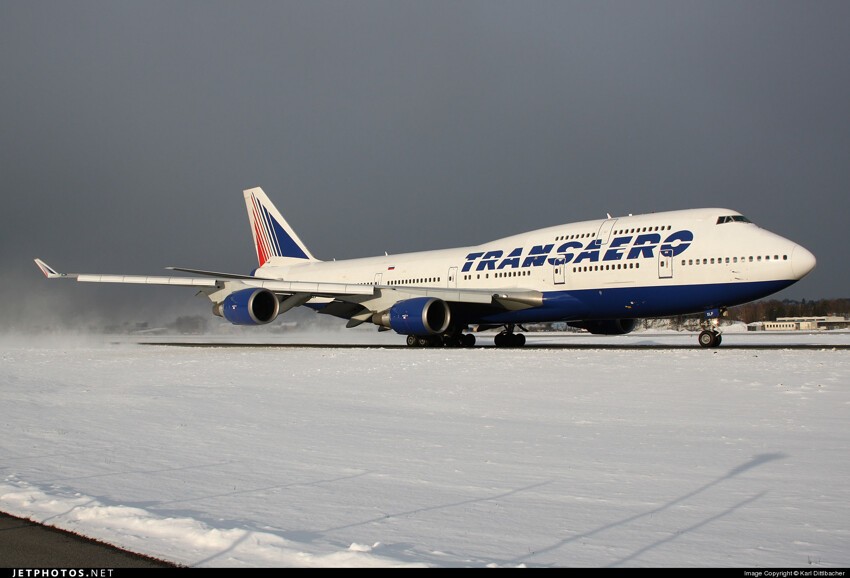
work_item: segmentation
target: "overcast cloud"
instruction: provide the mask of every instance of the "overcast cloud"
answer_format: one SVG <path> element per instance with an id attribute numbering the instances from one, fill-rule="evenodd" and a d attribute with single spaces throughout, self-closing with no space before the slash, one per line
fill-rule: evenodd
<path id="1" fill-rule="evenodd" d="M 12 317 L 60 309 L 66 298 L 81 315 L 179 303 L 192 313 L 209 307 L 186 290 L 48 284 L 31 261 L 38 256 L 63 271 L 157 273 L 167 264 L 245 273 L 256 265 L 241 194 L 243 188 L 262 186 L 317 257 L 327 259 L 468 245 L 542 226 L 620 214 L 709 206 L 737 209 L 760 225 L 805 245 L 818 256 L 818 269 L 778 298 L 847 297 L 850 278 L 845 258 L 850 182 L 850 3 L 844 1 L 705 2 L 667 1 L 508 2 L 490 1 L 149 1 L 0 1 L 0 167 L 4 200 L 0 220 L 1 295 Z"/>

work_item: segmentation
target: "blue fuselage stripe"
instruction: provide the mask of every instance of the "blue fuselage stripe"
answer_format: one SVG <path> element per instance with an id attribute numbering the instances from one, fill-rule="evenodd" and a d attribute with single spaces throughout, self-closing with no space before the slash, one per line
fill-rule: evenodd
<path id="1" fill-rule="evenodd" d="M 793 280 L 759 282 L 613 288 L 601 288 L 581 290 L 545 292 L 543 307 L 511 312 L 502 312 L 484 316 L 481 321 L 487 323 L 502 323 L 539 322 L 556 320 L 577 320 L 660 317 L 701 312 L 717 308 L 738 305 L 772 294 L 792 284 Z"/>
<path id="2" fill-rule="evenodd" d="M 492 312 L 492 308 L 462 303 L 449 303 L 453 317 L 457 316 L 469 324 L 494 324 L 609 319 L 647 318 L 699 313 L 710 310 L 749 302 L 777 292 L 793 284 L 796 280 L 775 280 L 775 281 L 615 288 L 601 288 L 544 292 L 543 306 L 517 311 L 504 311 Z M 315 310 L 322 310 L 327 304 L 307 304 Z"/>

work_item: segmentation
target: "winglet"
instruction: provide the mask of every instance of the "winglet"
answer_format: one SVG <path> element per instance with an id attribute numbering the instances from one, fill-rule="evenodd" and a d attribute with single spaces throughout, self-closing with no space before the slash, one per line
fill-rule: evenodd
<path id="1" fill-rule="evenodd" d="M 34 260 L 36 264 L 45 276 L 49 279 L 56 278 L 64 277 L 67 275 L 59 273 L 40 259 L 36 258 Z"/>

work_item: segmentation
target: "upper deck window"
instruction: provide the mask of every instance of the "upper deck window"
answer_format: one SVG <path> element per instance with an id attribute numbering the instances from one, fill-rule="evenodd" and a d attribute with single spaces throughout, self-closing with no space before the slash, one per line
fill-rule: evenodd
<path id="1" fill-rule="evenodd" d="M 749 219 L 742 215 L 731 215 L 727 216 L 722 216 L 718 217 L 716 224 L 722 224 L 726 223 L 735 222 L 752 223 Z"/>

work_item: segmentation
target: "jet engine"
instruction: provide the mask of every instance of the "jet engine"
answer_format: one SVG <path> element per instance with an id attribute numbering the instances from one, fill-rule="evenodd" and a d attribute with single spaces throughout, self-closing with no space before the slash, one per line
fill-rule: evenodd
<path id="1" fill-rule="evenodd" d="M 260 325 L 269 323 L 277 317 L 280 309 L 280 304 L 275 294 L 266 289 L 254 288 L 256 289 L 244 289 L 230 294 L 222 302 L 215 305 L 212 311 L 217 315 L 223 317 L 233 324 L 238 325 Z"/>
<path id="2" fill-rule="evenodd" d="M 376 314 L 373 319 L 376 324 L 391 328 L 399 334 L 423 336 L 444 333 L 448 327 L 450 320 L 450 310 L 448 305 L 445 301 L 431 297 L 418 297 L 395 303 L 389 310 Z"/>
<path id="3" fill-rule="evenodd" d="M 573 322 L 568 323 L 569 326 L 586 330 L 592 334 L 607 335 L 621 335 L 629 333 L 634 330 L 637 323 L 637 319 L 613 319 L 611 320 L 597 320 Z"/>

